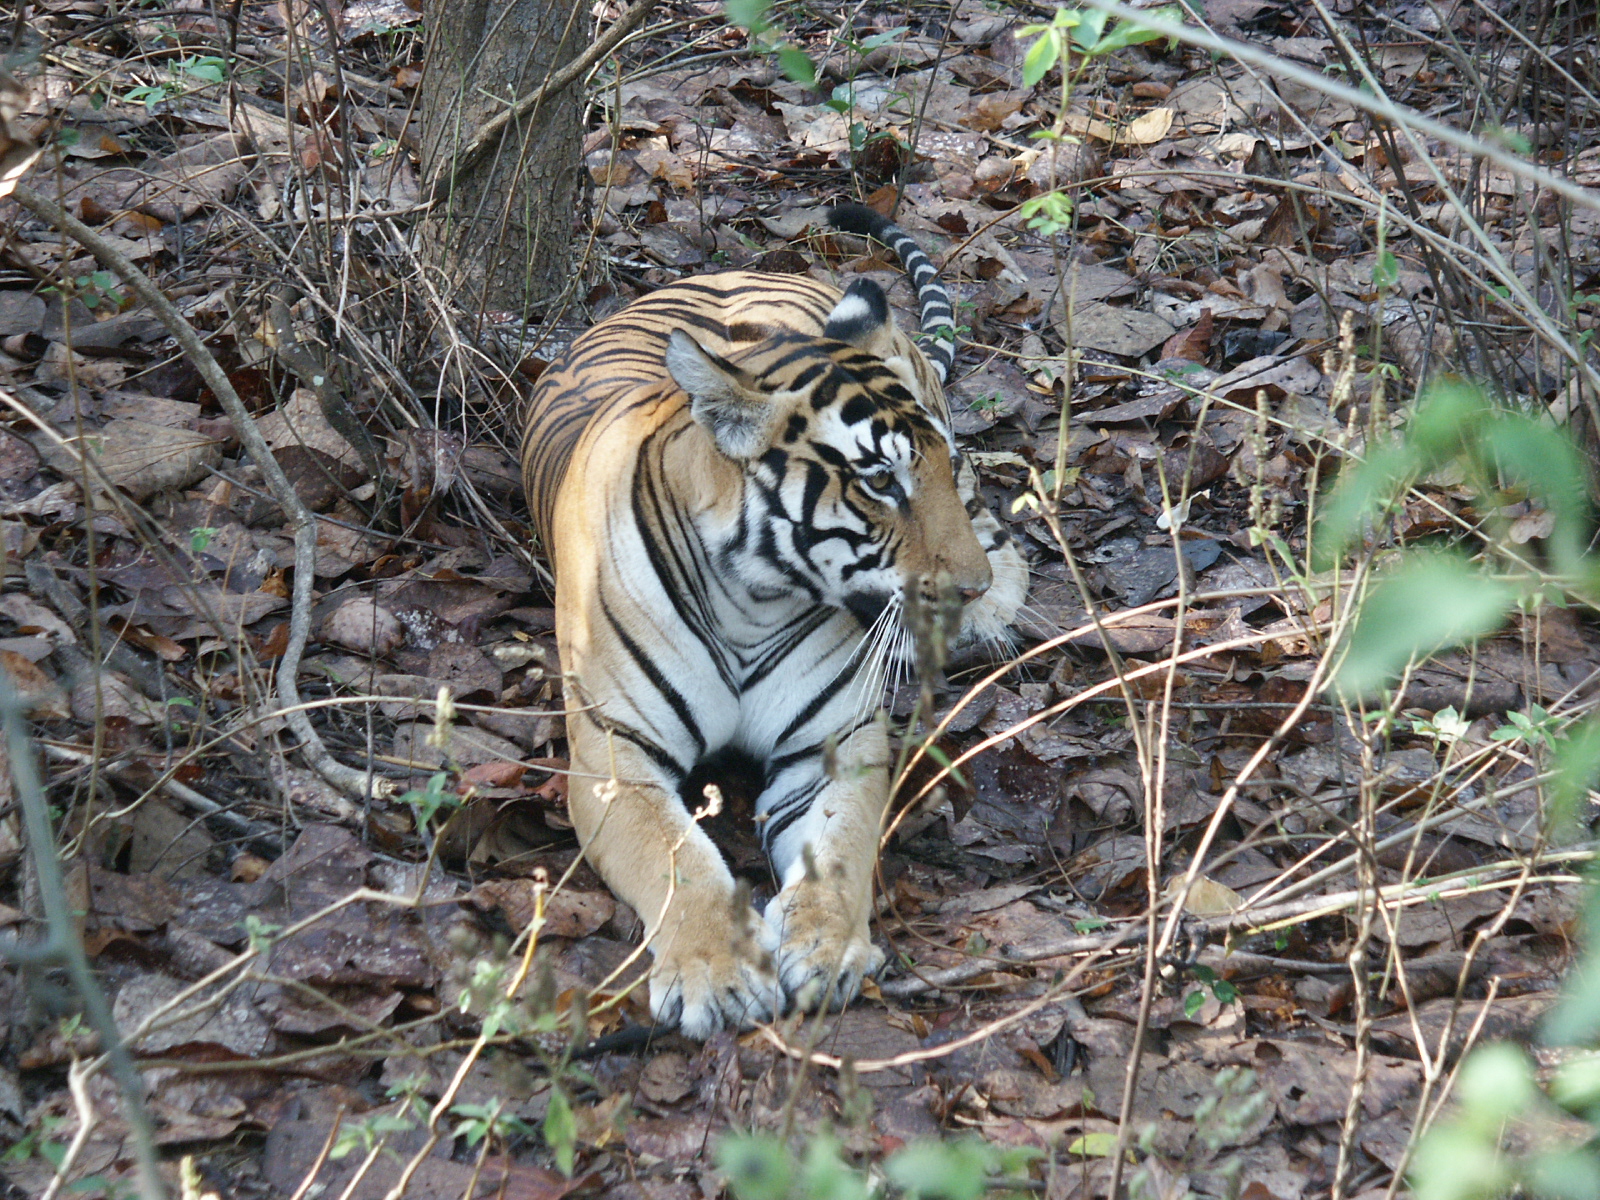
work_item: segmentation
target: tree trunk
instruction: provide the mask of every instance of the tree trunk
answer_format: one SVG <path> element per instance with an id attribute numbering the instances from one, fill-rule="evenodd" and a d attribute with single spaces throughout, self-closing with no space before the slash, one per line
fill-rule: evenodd
<path id="1" fill-rule="evenodd" d="M 580 81 L 544 98 L 528 115 L 512 121 L 487 152 L 457 167 L 457 158 L 480 126 L 541 86 L 548 76 L 582 52 L 589 40 L 588 5 L 581 0 L 426 0 L 430 43 L 422 92 L 423 118 L 422 149 L 423 179 L 438 179 L 434 212 L 423 228 L 424 259 L 442 271 L 455 307 L 474 314 L 495 311 L 525 318 L 557 297 L 571 277 L 570 247 L 581 169 Z"/>

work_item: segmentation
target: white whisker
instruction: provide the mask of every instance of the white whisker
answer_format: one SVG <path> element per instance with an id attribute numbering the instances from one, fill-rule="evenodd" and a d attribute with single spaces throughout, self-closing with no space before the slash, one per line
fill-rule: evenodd
<path id="1" fill-rule="evenodd" d="M 900 619 L 901 599 L 895 596 L 866 633 L 854 659 L 859 665 L 852 688 L 859 689 L 853 702 L 855 721 L 866 720 L 881 703 L 888 677 L 888 670 L 895 648 L 903 634 L 904 624 Z"/>

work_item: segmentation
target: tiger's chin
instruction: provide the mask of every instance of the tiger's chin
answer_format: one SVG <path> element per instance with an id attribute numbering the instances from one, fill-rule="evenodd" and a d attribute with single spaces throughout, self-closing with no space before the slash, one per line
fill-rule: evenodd
<path id="1" fill-rule="evenodd" d="M 1027 560 L 1014 541 L 1007 541 L 988 554 L 993 577 L 991 586 L 980 598 L 962 607 L 958 619 L 945 632 L 941 665 L 946 669 L 1010 653 L 1017 642 L 1011 628 L 1028 599 L 1030 572 Z M 873 639 L 887 644 L 886 662 L 894 671 L 915 672 L 919 658 L 916 646 L 917 630 L 907 628 L 908 605 L 885 600 L 869 621 L 856 613 Z M 883 613 L 893 607 L 894 621 L 885 621 Z"/>

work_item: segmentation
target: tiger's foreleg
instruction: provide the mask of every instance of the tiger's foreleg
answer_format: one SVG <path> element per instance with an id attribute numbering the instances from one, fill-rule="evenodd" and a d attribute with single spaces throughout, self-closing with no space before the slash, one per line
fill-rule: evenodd
<path id="1" fill-rule="evenodd" d="M 702 1039 L 724 1027 L 738 1028 L 774 1018 L 784 1007 L 773 958 L 777 936 L 737 887 L 721 855 L 656 766 L 637 747 L 619 737 L 610 737 L 585 715 L 568 715 L 573 774 L 569 784 L 569 810 L 586 856 L 612 890 L 645 921 L 647 942 L 654 959 L 650 980 L 650 1009 L 657 1022 L 679 1025 L 686 1035 Z"/>
<path id="2" fill-rule="evenodd" d="M 883 722 L 874 720 L 854 730 L 835 747 L 821 747 L 780 770 L 760 799 L 759 811 L 774 831 L 768 839 L 769 854 L 784 887 L 766 908 L 766 920 L 778 933 L 777 969 L 790 1001 L 806 1008 L 843 1006 L 859 992 L 863 980 L 881 969 L 885 956 L 870 940 L 874 866 L 889 787 L 889 751 Z"/>

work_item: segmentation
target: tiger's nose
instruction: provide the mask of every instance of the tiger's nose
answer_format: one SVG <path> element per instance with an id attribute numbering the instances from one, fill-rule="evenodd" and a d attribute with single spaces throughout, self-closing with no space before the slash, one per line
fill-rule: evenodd
<path id="1" fill-rule="evenodd" d="M 963 604 L 970 604 L 980 598 L 990 588 L 991 579 L 983 579 L 979 583 L 958 587 L 958 594 Z"/>

